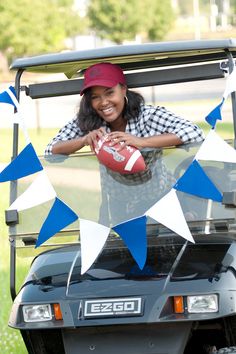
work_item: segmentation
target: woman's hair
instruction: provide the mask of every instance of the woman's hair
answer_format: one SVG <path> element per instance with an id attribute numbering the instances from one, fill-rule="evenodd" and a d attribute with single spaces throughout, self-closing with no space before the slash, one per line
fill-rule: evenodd
<path id="1" fill-rule="evenodd" d="M 104 121 L 96 112 L 91 105 L 91 90 L 89 89 L 85 91 L 85 92 L 81 100 L 79 110 L 77 114 L 77 123 L 82 132 L 87 133 L 90 131 L 97 129 L 103 125 Z M 127 99 L 124 106 L 123 115 L 126 120 L 133 118 L 138 117 L 140 110 L 140 104 L 144 103 L 144 99 L 142 95 L 138 93 L 133 91 L 127 90 L 126 95 Z"/>

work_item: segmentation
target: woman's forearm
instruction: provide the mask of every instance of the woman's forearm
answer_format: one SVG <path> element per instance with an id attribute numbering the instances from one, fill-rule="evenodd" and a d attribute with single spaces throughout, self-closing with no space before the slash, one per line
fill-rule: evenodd
<path id="1" fill-rule="evenodd" d="M 167 133 L 165 134 L 158 135 L 147 137 L 141 138 L 142 140 L 141 142 L 142 148 L 152 147 L 153 148 L 158 148 L 171 146 L 175 146 L 183 144 L 182 140 L 176 135 L 175 134 Z"/>
<path id="2" fill-rule="evenodd" d="M 66 141 L 60 141 L 56 143 L 52 146 L 52 154 L 64 154 L 68 155 L 75 152 L 79 150 L 83 147 L 85 146 L 84 141 L 84 137 L 82 137 L 80 138 L 74 139 Z"/>

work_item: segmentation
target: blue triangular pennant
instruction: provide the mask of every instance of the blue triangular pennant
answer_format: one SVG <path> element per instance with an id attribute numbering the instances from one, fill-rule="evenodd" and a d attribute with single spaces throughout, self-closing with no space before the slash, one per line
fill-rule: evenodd
<path id="1" fill-rule="evenodd" d="M 118 233 L 125 243 L 138 265 L 140 269 L 143 269 L 146 261 L 147 253 L 146 227 L 146 215 L 138 218 L 129 220 L 125 222 L 112 227 L 113 230 Z"/>
<path id="2" fill-rule="evenodd" d="M 20 178 L 24 177 L 37 172 L 41 170 L 43 170 L 43 168 L 41 164 L 31 143 L 29 143 L 12 162 L 3 169 L 0 174 L 0 182 L 4 182 L 9 181 L 16 180 Z"/>
<path id="3" fill-rule="evenodd" d="M 36 244 L 36 248 L 46 241 L 51 237 L 64 228 L 70 224 L 78 219 L 78 215 L 70 208 L 63 202 L 58 198 L 56 197 L 51 209 L 48 215 L 41 228 Z"/>
<path id="4" fill-rule="evenodd" d="M 195 159 L 181 177 L 176 183 L 173 188 L 177 190 L 197 196 L 203 198 L 207 199 L 211 199 L 218 202 L 222 202 L 222 195 L 206 174 L 198 162 Z"/>
<path id="5" fill-rule="evenodd" d="M 222 120 L 221 111 L 222 106 L 224 102 L 224 98 L 223 98 L 220 104 L 215 107 L 205 118 L 206 122 L 210 125 L 211 125 L 214 130 L 217 120 Z"/>
<path id="6" fill-rule="evenodd" d="M 4 92 L 0 93 L 0 103 L 5 103 L 13 105 L 13 106 L 17 109 L 16 105 L 15 105 L 10 96 L 7 92 L 8 91 L 2 91 Z M 14 88 L 15 87 L 11 86 L 9 88 L 16 98 L 16 93 Z"/>

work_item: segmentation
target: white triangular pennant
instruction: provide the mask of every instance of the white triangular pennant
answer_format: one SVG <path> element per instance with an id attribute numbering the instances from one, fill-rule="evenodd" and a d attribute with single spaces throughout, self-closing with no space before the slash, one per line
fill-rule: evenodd
<path id="1" fill-rule="evenodd" d="M 8 210 L 19 210 L 17 211 L 28 209 L 37 205 L 41 204 L 45 202 L 53 199 L 56 197 L 56 193 L 53 187 L 44 170 L 39 172 L 37 177 L 36 178 L 23 194 L 20 195 L 11 205 Z"/>
<path id="2" fill-rule="evenodd" d="M 8 94 L 16 108 L 18 111 L 19 106 L 19 102 L 14 94 L 11 90 L 10 87 L 6 89 L 6 93 Z M 15 90 L 14 91 L 15 93 Z"/>
<path id="3" fill-rule="evenodd" d="M 180 204 L 175 190 L 171 189 L 172 190 L 168 193 L 161 199 L 150 208 L 146 211 L 146 215 L 152 218 L 158 222 L 164 225 L 168 228 L 184 238 L 189 241 L 194 242 L 194 240 L 189 229 L 186 221 Z"/>
<path id="4" fill-rule="evenodd" d="M 203 160 L 218 161 L 236 163 L 236 151 L 228 144 L 218 135 L 216 133 L 214 130 L 211 130 L 202 144 L 199 149 L 195 157 L 196 160 Z"/>
<path id="5" fill-rule="evenodd" d="M 17 107 L 17 111 L 14 115 L 13 120 L 14 123 L 18 123 L 20 125 L 25 137 L 26 143 L 27 145 L 30 141 L 30 140 L 27 129 L 25 125 L 24 119 L 22 117 L 21 108 L 19 103 L 12 91 L 8 88 L 6 91 L 7 93 L 10 97 L 12 101 L 15 105 Z"/>
<path id="6" fill-rule="evenodd" d="M 23 132 L 25 138 L 26 144 L 29 144 L 31 141 L 29 136 L 28 133 L 24 120 L 22 116 L 21 110 L 19 108 L 18 110 L 14 115 L 13 119 L 13 123 L 15 123 L 19 124 Z"/>
<path id="7" fill-rule="evenodd" d="M 228 77 L 226 81 L 226 86 L 223 96 L 225 99 L 227 98 L 229 94 L 235 91 L 236 91 L 236 68 L 234 67 L 233 71 L 231 73 Z"/>
<path id="8" fill-rule="evenodd" d="M 96 259 L 101 251 L 107 239 L 110 232 L 110 228 L 92 221 L 87 220 L 83 219 L 80 219 L 80 230 L 81 252 L 81 274 L 83 274 L 89 269 Z"/>

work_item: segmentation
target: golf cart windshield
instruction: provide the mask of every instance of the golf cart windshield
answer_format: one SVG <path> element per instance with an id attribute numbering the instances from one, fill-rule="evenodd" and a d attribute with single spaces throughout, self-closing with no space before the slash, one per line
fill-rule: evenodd
<path id="1" fill-rule="evenodd" d="M 141 151 L 147 166 L 145 171 L 133 174 L 122 174 L 114 172 L 98 162 L 97 157 L 89 153 L 82 153 L 69 156 L 54 155 L 40 159 L 59 199 L 65 203 L 81 218 L 97 222 L 106 226 L 111 227 L 130 219 L 145 215 L 148 209 L 170 191 L 177 181 L 193 161 L 195 155 L 199 148 L 199 145 L 188 145 L 178 148 L 172 148 Z M 195 233 L 202 233 L 206 226 L 215 229 L 223 218 L 225 223 L 232 223 L 235 218 L 235 211 L 221 203 L 182 192 L 176 191 L 183 213 L 191 231 Z M 37 238 L 40 228 L 54 202 L 50 201 L 35 207 L 20 212 L 20 221 L 16 228 L 17 239 L 21 245 L 34 244 Z M 235 164 L 219 162 L 200 161 L 204 171 L 221 193 L 235 190 L 236 178 Z M 67 235 L 66 243 L 79 240 L 79 221 L 78 220 L 45 243 L 51 244 L 56 243 L 60 236 Z M 19 180 L 18 192 L 19 196 L 27 189 L 34 179 L 34 174 Z M 175 215 L 175 205 L 170 205 L 167 211 L 169 219 Z M 172 231 L 160 225 L 158 233 L 163 234 L 170 233 Z M 148 224 L 156 224 L 155 220 L 148 218 Z M 196 189 L 200 187 L 196 184 Z"/>

